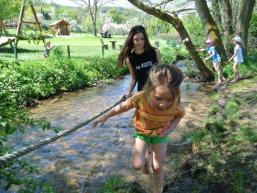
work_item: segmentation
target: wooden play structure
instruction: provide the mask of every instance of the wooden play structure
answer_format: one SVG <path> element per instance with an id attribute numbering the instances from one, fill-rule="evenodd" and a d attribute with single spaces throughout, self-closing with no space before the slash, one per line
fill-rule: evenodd
<path id="1" fill-rule="evenodd" d="M 45 41 L 43 36 L 42 33 L 42 29 L 40 23 L 38 19 L 33 5 L 31 0 L 28 3 L 30 8 L 31 8 L 33 16 L 35 21 L 25 21 L 24 19 L 24 15 L 25 9 L 27 5 L 27 0 L 23 0 L 19 16 L 19 18 L 17 26 L 16 33 L 15 37 L 9 36 L 9 35 L 5 27 L 5 25 L 3 21 L 0 21 L 0 29 L 3 35 L 0 38 L 0 47 L 3 46 L 10 44 L 12 45 L 13 41 L 15 45 L 16 48 L 18 44 L 18 41 L 22 38 L 22 27 L 24 24 L 37 26 L 36 27 L 42 40 L 45 46 Z"/>
<path id="2" fill-rule="evenodd" d="M 27 5 L 26 4 L 27 0 L 23 0 L 22 6 L 20 12 L 17 28 L 16 34 L 15 45 L 17 47 L 19 39 L 22 38 L 21 31 L 22 25 L 25 24 L 34 25 L 37 29 L 44 44 L 45 46 L 45 40 L 42 34 L 42 30 L 41 25 L 37 17 L 32 1 L 29 1 L 29 7 L 31 8 L 33 16 L 35 21 L 25 21 L 24 18 L 24 12 Z"/>
<path id="3" fill-rule="evenodd" d="M 3 46 L 8 45 L 8 44 L 12 45 L 12 44 L 15 40 L 17 38 L 13 37 L 7 37 L 4 36 L 0 37 L 0 47 Z"/>
<path id="4" fill-rule="evenodd" d="M 57 21 L 52 23 L 51 25 L 50 23 L 50 27 L 54 30 L 56 35 L 70 35 L 69 26 L 69 22 L 66 21 L 62 19 L 62 20 Z"/>
<path id="5" fill-rule="evenodd" d="M 32 1 L 23 0 L 20 11 L 19 18 L 17 24 L 17 28 L 15 23 L 11 23 L 8 25 L 12 27 L 16 27 L 16 33 L 15 36 L 10 36 L 7 31 L 6 29 L 6 25 L 3 21 L 1 22 L 0 23 L 0 28 L 1 32 L 0 37 L 0 48 L 5 46 L 10 45 L 11 48 L 9 52 L 10 54 L 14 54 L 16 61 L 18 60 L 18 44 L 19 40 L 29 40 L 27 41 L 33 40 L 38 41 L 42 40 L 45 48 L 46 50 L 46 45 L 44 37 L 42 33 L 42 30 L 41 25 L 37 17 L 36 12 L 32 3 Z M 31 9 L 33 18 L 29 21 L 27 21 L 24 17 L 24 12 L 29 9 L 27 9 L 27 6 Z M 28 29 L 31 31 L 30 34 L 23 33 Z M 9 49 L 7 48 L 3 48 L 3 50 Z M 22 28 L 25 27 L 27 28 Z"/>

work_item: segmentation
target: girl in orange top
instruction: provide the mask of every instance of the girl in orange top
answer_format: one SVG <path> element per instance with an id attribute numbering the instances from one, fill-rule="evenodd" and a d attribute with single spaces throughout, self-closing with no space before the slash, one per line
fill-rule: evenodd
<path id="1" fill-rule="evenodd" d="M 148 80 L 144 88 L 144 89 L 112 109 L 93 123 L 94 128 L 99 123 L 103 124 L 108 118 L 127 111 L 133 108 L 136 109 L 134 116 L 135 138 L 135 142 L 133 154 L 133 167 L 136 169 L 144 169 L 146 161 L 145 156 L 150 144 L 152 147 L 152 165 L 154 176 L 154 193 L 161 193 L 163 188 L 163 177 L 164 179 L 163 167 L 167 149 L 167 144 L 169 140 L 168 134 L 177 127 L 178 123 L 184 115 L 184 110 L 180 102 L 180 92 L 179 88 L 181 83 L 183 80 L 183 74 L 180 69 L 173 66 L 163 64 L 154 66 L 150 69 Z"/>

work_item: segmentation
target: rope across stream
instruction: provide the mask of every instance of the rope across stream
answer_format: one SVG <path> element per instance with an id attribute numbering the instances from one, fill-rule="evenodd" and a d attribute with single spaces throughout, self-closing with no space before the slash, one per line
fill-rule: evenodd
<path id="1" fill-rule="evenodd" d="M 9 162 L 11 161 L 27 154 L 48 144 L 53 142 L 60 138 L 61 138 L 71 133 L 88 124 L 92 121 L 99 117 L 114 107 L 120 103 L 121 103 L 122 100 L 121 100 L 117 102 L 110 107 L 101 112 L 97 114 L 93 117 L 77 125 L 72 128 L 64 130 L 65 131 L 60 132 L 53 136 L 42 140 L 35 144 L 30 145 L 22 148 L 22 149 L 15 151 L 9 154 L 5 154 L 5 155 L 0 157 L 0 167 L 4 166 L 5 165 Z"/>
<path id="2" fill-rule="evenodd" d="M 51 137 L 46 138 L 42 140 L 35 144 L 32 144 L 28 146 L 24 147 L 19 150 L 13 152 L 9 154 L 5 154 L 4 156 L 0 156 L 0 167 L 4 166 L 5 165 L 9 162 L 27 154 L 46 145 L 55 141 L 71 133 L 88 124 L 102 115 L 123 101 L 121 100 L 120 100 L 108 108 L 89 119 L 69 129 L 63 130 L 65 131 L 60 132 L 55 135 Z M 174 143 L 171 145 L 176 146 L 181 146 L 186 145 L 191 143 L 191 141 L 189 140 L 184 141 L 186 142 L 178 143 L 179 144 Z"/>

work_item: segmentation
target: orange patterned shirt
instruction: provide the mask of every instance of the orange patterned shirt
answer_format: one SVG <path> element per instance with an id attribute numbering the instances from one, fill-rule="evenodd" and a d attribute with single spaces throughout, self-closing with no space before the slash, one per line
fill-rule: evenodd
<path id="1" fill-rule="evenodd" d="M 169 126 L 172 120 L 176 117 L 183 117 L 185 113 L 184 108 L 180 105 L 182 104 L 175 104 L 169 108 L 168 109 L 159 111 L 154 109 L 150 105 L 147 99 L 147 95 L 145 91 L 138 92 L 138 93 L 132 97 L 132 103 L 135 107 L 136 109 L 134 117 L 134 126 L 137 132 L 143 135 L 150 136 L 163 136 L 163 133 L 165 129 Z"/>

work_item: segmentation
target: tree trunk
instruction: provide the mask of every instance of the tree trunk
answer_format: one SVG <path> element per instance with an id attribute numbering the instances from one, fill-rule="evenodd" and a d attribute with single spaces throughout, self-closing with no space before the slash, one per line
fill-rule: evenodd
<path id="1" fill-rule="evenodd" d="M 92 24 L 93 30 L 93 35 L 96 36 L 97 36 L 97 25 L 98 9 L 103 6 L 104 6 L 104 4 L 110 3 L 115 0 L 70 0 L 72 1 L 80 7 L 84 7 L 89 11 Z"/>
<path id="2" fill-rule="evenodd" d="M 212 17 L 210 13 L 210 11 L 205 0 L 193 0 L 195 1 L 195 5 L 199 16 L 204 26 L 209 38 L 211 38 L 214 42 L 218 52 L 220 53 L 223 62 L 224 61 L 226 60 L 226 54 L 225 49 L 223 43 L 221 39 L 221 35 L 219 31 L 218 27 Z"/>
<path id="3" fill-rule="evenodd" d="M 96 19 L 97 20 L 98 5 L 98 1 L 94 1 L 93 10 L 93 22 L 94 36 L 97 36 L 97 28 L 96 27 L 97 23 Z"/>
<path id="4" fill-rule="evenodd" d="M 221 0 L 221 3 L 222 19 L 224 27 L 224 32 L 223 41 L 227 57 L 229 54 L 230 56 L 230 51 L 228 47 L 229 43 L 231 40 L 229 38 L 233 33 L 232 13 L 232 10 L 231 5 L 229 0 Z"/>
<path id="5" fill-rule="evenodd" d="M 182 40 L 188 38 L 188 41 L 184 42 L 187 49 L 191 55 L 197 66 L 200 72 L 202 77 L 200 78 L 204 81 L 209 81 L 213 80 L 213 73 L 205 64 L 199 55 L 186 30 L 182 22 L 177 16 L 173 16 L 154 7 L 151 7 L 146 5 L 140 1 L 136 0 L 127 0 L 135 6 L 147 13 L 152 15 L 156 17 L 173 25 L 173 26 L 179 34 Z"/>
<path id="6" fill-rule="evenodd" d="M 212 0 L 212 13 L 213 17 L 217 24 L 222 24 L 222 20 L 221 15 L 219 10 L 221 9 L 221 4 L 220 6 L 219 0 Z M 222 28 L 225 27 L 221 25 L 218 27 Z"/>
<path id="7" fill-rule="evenodd" d="M 93 35 L 96 36 L 97 36 L 97 32 L 96 21 L 93 21 Z"/>
<path id="8" fill-rule="evenodd" d="M 251 18 L 254 6 L 256 1 L 254 0 L 242 0 L 242 4 L 240 10 L 237 20 L 236 27 L 236 33 L 240 35 L 242 39 L 242 45 L 244 49 L 244 54 L 247 55 L 247 48 L 248 34 L 250 23 Z"/>
<path id="9" fill-rule="evenodd" d="M 232 16 L 232 12 L 231 5 L 229 0 L 221 0 L 221 4 L 222 18 L 224 26 L 225 31 L 230 35 L 233 34 Z"/>

